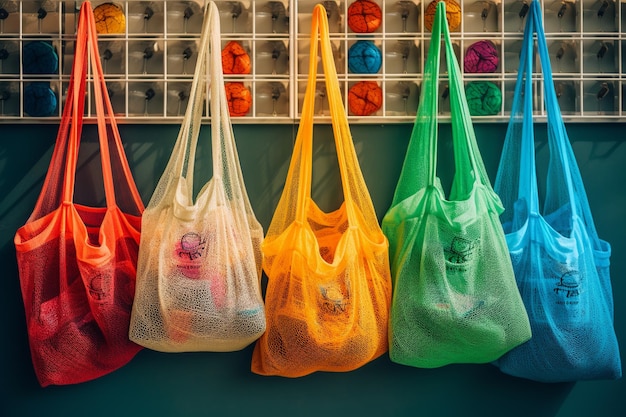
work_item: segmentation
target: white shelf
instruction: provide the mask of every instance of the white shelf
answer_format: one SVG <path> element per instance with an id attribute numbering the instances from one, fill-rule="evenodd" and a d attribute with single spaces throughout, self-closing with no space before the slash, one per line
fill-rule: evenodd
<path id="1" fill-rule="evenodd" d="M 186 105 L 185 94 L 191 83 L 205 0 L 177 1 L 128 1 L 116 1 L 125 10 L 126 26 L 123 34 L 100 34 L 99 44 L 114 109 L 121 123 L 180 123 Z M 623 73 L 626 51 L 626 4 L 607 0 L 543 0 L 544 25 L 562 112 L 565 119 L 572 122 L 626 121 L 626 78 Z M 0 122 L 58 123 L 70 74 L 77 14 L 81 1 L 2 1 L 0 13 Z M 247 1 L 216 1 L 221 15 L 223 45 L 232 40 L 239 42 L 249 53 L 252 63 L 251 74 L 225 76 L 227 82 L 241 81 L 252 93 L 252 106 L 246 115 L 232 118 L 233 123 L 298 123 L 307 76 L 311 10 L 318 0 Z M 368 116 L 349 115 L 350 123 L 413 123 L 418 102 L 424 64 L 431 34 L 423 25 L 424 12 L 430 1 L 373 0 L 382 10 L 382 25 L 372 33 L 354 33 L 346 23 L 347 10 L 354 0 L 331 1 L 325 2 L 330 13 L 331 39 L 336 51 L 336 63 L 346 107 L 348 90 L 354 83 L 367 80 L 376 82 L 383 92 L 382 108 Z M 524 25 L 518 14 L 523 6 L 522 0 L 461 0 L 461 24 L 451 35 L 461 67 L 468 47 L 479 40 L 490 39 L 497 48 L 499 63 L 494 73 L 463 73 L 464 81 L 490 81 L 500 89 L 503 99 L 499 110 L 488 116 L 473 116 L 475 122 L 508 122 Z M 51 74 L 25 75 L 22 62 L 25 45 L 41 40 L 52 45 L 59 57 L 59 70 Z M 356 74 L 349 70 L 347 57 L 350 47 L 359 40 L 370 40 L 378 48 L 383 59 L 381 69 L 373 74 Z M 30 116 L 24 109 L 24 91 L 35 82 L 50 87 L 59 104 L 49 117 Z M 321 123 L 329 121 L 327 104 L 321 87 L 315 115 Z M 545 118 L 545 110 L 539 93 L 534 112 L 537 119 Z M 445 97 L 440 97 L 440 113 L 444 121 L 448 116 Z M 93 119 L 94 107 L 88 102 L 85 113 L 88 120 Z M 105 1 L 91 1 L 94 8 Z M 486 19 L 480 17 L 484 10 L 488 11 Z M 445 88 L 445 77 L 442 77 L 442 92 Z M 147 20 L 148 7 L 152 12 Z"/>

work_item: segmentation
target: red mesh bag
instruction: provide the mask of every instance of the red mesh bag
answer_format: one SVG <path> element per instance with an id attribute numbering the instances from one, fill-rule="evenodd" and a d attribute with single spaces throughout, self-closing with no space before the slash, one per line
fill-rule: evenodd
<path id="1" fill-rule="evenodd" d="M 85 1 L 81 6 L 73 67 L 65 106 L 54 150 L 45 181 L 34 210 L 25 224 L 16 231 L 15 244 L 31 354 L 35 372 L 41 386 L 74 384 L 94 379 L 114 371 L 129 362 L 141 348 L 128 339 L 130 316 L 134 296 L 136 268 L 143 204 L 131 175 L 107 93 L 98 52 L 96 25 L 90 3 Z M 95 100 L 98 118 L 98 132 L 106 207 L 92 207 L 74 203 L 74 189 L 84 109 L 88 50 L 91 57 Z"/>

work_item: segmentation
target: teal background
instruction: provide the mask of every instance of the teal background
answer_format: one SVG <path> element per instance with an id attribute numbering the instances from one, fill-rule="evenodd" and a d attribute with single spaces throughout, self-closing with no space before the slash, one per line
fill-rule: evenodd
<path id="1" fill-rule="evenodd" d="M 0 417 L 35 416 L 159 416 L 321 416 L 354 415 L 381 416 L 512 416 L 537 417 L 626 416 L 626 384 L 625 380 L 546 384 L 507 376 L 491 365 L 452 365 L 435 369 L 418 369 L 391 363 L 386 355 L 361 368 L 347 373 L 318 373 L 295 379 L 259 376 L 250 372 L 252 345 L 242 351 L 229 353 L 161 353 L 144 349 L 126 366 L 99 379 L 78 385 L 40 388 L 31 364 L 13 240 L 16 229 L 23 225 L 33 208 L 43 182 L 58 128 L 56 124 L 0 124 L 0 263 L 1 267 L 0 316 L 4 318 L 0 346 Z M 600 236 L 613 245 L 611 270 L 615 304 L 615 326 L 623 354 L 626 342 L 626 143 L 624 123 L 572 123 L 567 127 L 583 177 Z M 281 193 L 297 127 L 293 125 L 240 125 L 234 127 L 244 176 L 252 205 L 266 231 Z M 389 207 L 411 132 L 411 124 L 371 125 L 352 125 L 355 148 L 380 220 Z M 138 188 L 146 205 L 167 161 L 178 132 L 177 124 L 119 126 Z M 315 128 L 313 197 L 323 209 L 336 208 L 342 200 L 331 127 L 324 124 Z M 95 125 L 85 126 L 77 179 L 76 202 L 102 204 L 97 162 L 98 158 Z M 475 132 L 490 178 L 494 181 L 506 128 L 506 123 L 476 123 Z M 440 126 L 439 151 L 439 173 L 446 184 L 451 173 L 451 131 L 449 123 Z M 204 127 L 199 151 L 197 185 L 211 177 L 209 129 Z M 537 124 L 537 145 L 541 179 L 547 154 L 545 124 Z"/>

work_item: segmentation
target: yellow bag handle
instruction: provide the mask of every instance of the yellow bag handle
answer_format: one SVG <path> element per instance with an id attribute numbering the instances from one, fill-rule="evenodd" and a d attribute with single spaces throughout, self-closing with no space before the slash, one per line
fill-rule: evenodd
<path id="1" fill-rule="evenodd" d="M 294 155 L 301 155 L 292 162 L 287 183 L 293 176 L 299 161 L 299 173 L 296 219 L 302 221 L 306 219 L 306 202 L 311 196 L 313 122 L 317 77 L 318 35 L 321 46 L 321 56 L 325 78 L 325 83 L 328 95 L 331 118 L 348 218 L 351 225 L 377 223 L 375 211 L 361 171 L 349 128 L 347 116 L 342 99 L 329 36 L 329 28 L 326 10 L 320 3 L 314 7 L 312 17 L 311 40 L 308 78 L 300 124 L 294 148 Z"/>

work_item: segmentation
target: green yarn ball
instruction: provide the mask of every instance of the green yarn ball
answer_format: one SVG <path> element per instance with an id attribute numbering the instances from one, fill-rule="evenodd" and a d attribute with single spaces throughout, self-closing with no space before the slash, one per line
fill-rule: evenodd
<path id="1" fill-rule="evenodd" d="M 495 115 L 500 112 L 502 103 L 502 94 L 499 88 L 494 83 L 487 81 L 471 81 L 465 87 L 465 91 L 469 109 L 472 116 L 484 116 Z"/>

